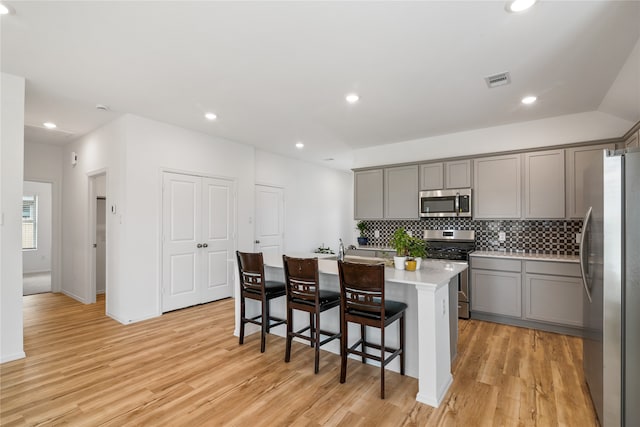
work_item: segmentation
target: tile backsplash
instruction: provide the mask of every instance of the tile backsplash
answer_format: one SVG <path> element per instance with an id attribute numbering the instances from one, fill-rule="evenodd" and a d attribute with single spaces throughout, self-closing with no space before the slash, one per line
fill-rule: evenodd
<path id="1" fill-rule="evenodd" d="M 414 236 L 423 236 L 424 229 L 441 230 L 474 230 L 476 234 L 476 248 L 486 250 L 520 250 L 571 255 L 579 255 L 579 246 L 576 242 L 576 234 L 581 232 L 582 220 L 476 220 L 468 218 L 429 218 L 420 220 L 366 220 L 370 230 L 366 234 L 369 239 L 370 244 L 388 246 L 389 239 L 398 227 L 403 227 L 412 232 Z M 499 242 L 499 232 L 505 232 L 507 239 L 503 242 Z M 380 238 L 374 238 L 374 230 L 379 230 Z"/>

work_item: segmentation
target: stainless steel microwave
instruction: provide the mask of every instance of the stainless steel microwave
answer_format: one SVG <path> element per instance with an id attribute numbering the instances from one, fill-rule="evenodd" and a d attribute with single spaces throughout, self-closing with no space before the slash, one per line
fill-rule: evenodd
<path id="1" fill-rule="evenodd" d="M 468 189 L 439 190 L 429 191 L 421 191 L 419 195 L 420 217 L 472 217 L 472 191 L 469 187 Z"/>

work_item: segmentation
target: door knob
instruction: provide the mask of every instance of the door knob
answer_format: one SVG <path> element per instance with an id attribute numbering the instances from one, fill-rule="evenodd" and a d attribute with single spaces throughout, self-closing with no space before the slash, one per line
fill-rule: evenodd
<path id="1" fill-rule="evenodd" d="M 255 243 L 258 244 L 261 242 L 259 240 L 255 240 Z"/>
<path id="2" fill-rule="evenodd" d="M 203 246 L 203 245 L 199 243 L 198 245 L 197 243 L 197 248 L 202 248 Z"/>
<path id="3" fill-rule="evenodd" d="M 206 244 L 205 242 L 202 246 L 202 247 L 207 248 L 208 246 L 207 242 Z"/>

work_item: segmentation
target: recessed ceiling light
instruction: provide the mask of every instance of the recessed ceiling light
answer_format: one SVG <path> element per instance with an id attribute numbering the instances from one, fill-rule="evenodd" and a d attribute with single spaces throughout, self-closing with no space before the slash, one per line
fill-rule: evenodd
<path id="1" fill-rule="evenodd" d="M 524 104 L 528 104 L 526 105 L 533 104 L 535 101 L 536 103 L 537 97 L 535 96 L 526 96 L 520 101 Z"/>
<path id="2" fill-rule="evenodd" d="M 348 94 L 345 98 L 347 102 L 352 104 L 358 102 L 359 98 L 359 97 L 357 94 L 353 93 L 352 94 Z"/>
<path id="3" fill-rule="evenodd" d="M 209 112 L 205 114 L 205 118 L 209 120 L 215 120 L 217 117 L 217 115 L 211 112 Z"/>
<path id="4" fill-rule="evenodd" d="M 526 10 L 530 8 L 535 4 L 537 0 L 513 0 L 506 3 L 505 7 L 507 11 L 515 13 L 521 12 Z"/>
<path id="5" fill-rule="evenodd" d="M 298 149 L 302 149 L 304 146 L 305 145 L 301 142 L 297 142 L 295 145 Z"/>
<path id="6" fill-rule="evenodd" d="M 5 4 L 0 3 L 0 15 L 6 15 L 11 13 L 11 11 L 8 6 L 4 5 Z"/>
<path id="7" fill-rule="evenodd" d="M 53 129 L 57 127 L 55 123 L 50 122 L 46 122 L 42 124 L 48 129 Z"/>

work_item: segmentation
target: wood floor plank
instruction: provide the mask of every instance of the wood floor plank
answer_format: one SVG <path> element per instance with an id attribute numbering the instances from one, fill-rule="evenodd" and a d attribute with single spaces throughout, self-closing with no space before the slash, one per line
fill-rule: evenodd
<path id="1" fill-rule="evenodd" d="M 454 381 L 440 408 L 433 408 L 416 402 L 417 379 L 386 372 L 386 400 L 379 399 L 380 382 L 379 369 L 350 359 L 346 384 L 339 384 L 340 358 L 336 355 L 321 350 L 320 373 L 313 375 L 313 349 L 301 343 L 293 342 L 291 363 L 284 363 L 284 338 L 269 335 L 265 354 L 259 352 L 259 335 L 248 336 L 241 347 L 234 335 L 234 301 L 230 299 L 172 312 L 157 318 L 125 326 L 105 316 L 104 296 L 96 304 L 84 305 L 62 294 L 40 294 L 24 297 L 24 339 L 27 358 L 0 365 L 0 425 L 5 426 L 68 425 L 91 426 L 396 426 L 597 426 L 595 415 L 582 373 L 581 342 L 578 338 L 472 320 L 460 321 L 458 356 L 452 365 Z"/>

